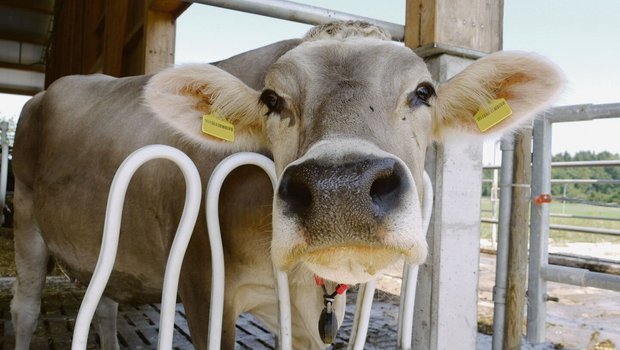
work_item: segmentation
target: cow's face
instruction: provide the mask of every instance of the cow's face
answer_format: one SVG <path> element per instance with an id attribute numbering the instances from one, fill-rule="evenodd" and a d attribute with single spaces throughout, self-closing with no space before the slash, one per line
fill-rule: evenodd
<path id="1" fill-rule="evenodd" d="M 436 87 L 423 61 L 410 50 L 385 40 L 385 32 L 374 27 L 331 25 L 317 28 L 299 45 L 276 60 L 269 68 L 262 91 L 251 89 L 236 78 L 210 65 L 175 68 L 154 76 L 146 90 L 145 98 L 157 115 L 173 125 L 191 140 L 208 145 L 211 150 L 223 151 L 268 149 L 272 153 L 280 179 L 274 200 L 272 254 L 276 267 L 287 270 L 307 271 L 340 283 L 356 283 L 366 281 L 402 257 L 413 263 L 421 263 L 426 257 L 425 233 L 421 229 L 422 180 L 425 151 L 430 141 L 440 141 L 445 131 L 479 133 L 472 116 L 493 98 L 505 98 L 514 110 L 511 117 L 493 131 L 510 130 L 550 103 L 561 88 L 561 76 L 553 65 L 535 55 L 519 53 L 496 53 L 478 61 L 443 85 Z M 237 139 L 233 145 L 200 134 L 201 115 L 215 110 L 235 125 Z"/>
<path id="2" fill-rule="evenodd" d="M 408 49 L 386 41 L 367 38 L 348 40 L 320 40 L 305 42 L 282 57 L 270 68 L 260 100 L 268 109 L 266 128 L 280 180 L 274 201 L 272 253 L 276 264 L 287 269 L 302 264 L 314 273 L 337 282 L 353 283 L 367 280 L 402 256 L 417 264 L 425 259 L 427 250 L 424 234 L 421 229 L 420 198 L 425 151 L 432 132 L 432 107 L 436 99 L 434 85 L 424 62 Z"/>

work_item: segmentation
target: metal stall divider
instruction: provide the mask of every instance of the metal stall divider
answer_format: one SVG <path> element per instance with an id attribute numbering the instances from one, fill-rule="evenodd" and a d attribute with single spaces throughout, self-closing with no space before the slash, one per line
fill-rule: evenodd
<path id="1" fill-rule="evenodd" d="M 163 145 L 150 145 L 133 152 L 121 165 L 116 173 L 111 186 L 107 206 L 101 248 L 96 267 L 82 302 L 75 324 L 72 342 L 72 350 L 81 350 L 86 349 L 89 329 L 95 311 L 110 276 L 116 257 L 120 232 L 121 217 L 125 196 L 130 180 L 140 166 L 153 159 L 167 159 L 173 161 L 182 171 L 186 184 L 186 192 L 185 205 L 170 252 L 165 272 L 160 319 L 160 327 L 158 349 L 171 349 L 173 333 L 177 288 L 181 265 L 188 244 L 199 212 L 202 188 L 201 180 L 197 169 L 189 157 L 182 152 L 172 147 Z"/>
<path id="2" fill-rule="evenodd" d="M 95 311 L 109 278 L 116 256 L 124 198 L 130 180 L 140 166 L 152 159 L 168 159 L 178 165 L 183 173 L 186 183 L 186 196 L 184 209 L 167 262 L 163 288 L 158 349 L 171 349 L 174 325 L 174 316 L 179 275 L 182 261 L 194 227 L 200 206 L 201 180 L 195 165 L 183 152 L 166 145 L 152 145 L 141 148 L 130 155 L 118 169 L 111 186 L 106 213 L 101 250 L 93 276 L 86 292 L 76 320 L 72 344 L 72 350 L 86 349 L 89 327 Z M 219 193 L 226 176 L 233 170 L 242 165 L 257 165 L 267 173 L 275 190 L 277 179 L 273 161 L 262 155 L 250 152 L 240 152 L 227 157 L 213 170 L 205 195 L 207 221 L 212 254 L 212 267 L 213 271 L 209 331 L 209 349 L 216 350 L 220 348 L 224 294 L 224 259 L 219 225 L 218 208 Z M 411 331 L 414 310 L 415 290 L 418 268 L 405 263 L 398 323 L 398 349 L 411 349 Z M 348 349 L 363 349 L 365 342 L 376 281 L 372 281 L 360 286 L 355 315 Z M 278 304 L 278 317 L 279 323 L 278 348 L 282 350 L 292 349 L 290 301 L 287 276 L 285 272 L 275 270 Z M 425 233 L 428 228 L 432 211 L 433 197 L 432 186 L 428 175 L 424 172 L 424 200 L 422 206 L 422 227 Z"/>

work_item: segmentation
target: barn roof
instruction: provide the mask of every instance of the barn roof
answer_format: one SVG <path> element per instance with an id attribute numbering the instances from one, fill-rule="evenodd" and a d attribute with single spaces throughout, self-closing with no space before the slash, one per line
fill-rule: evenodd
<path id="1" fill-rule="evenodd" d="M 0 0 L 0 92 L 32 95 L 43 89 L 46 51 L 49 45 L 54 14 L 54 0 Z"/>

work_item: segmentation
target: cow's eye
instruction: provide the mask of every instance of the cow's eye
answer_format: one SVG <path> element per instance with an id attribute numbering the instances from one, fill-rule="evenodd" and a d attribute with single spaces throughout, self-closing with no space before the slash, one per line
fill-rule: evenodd
<path id="1" fill-rule="evenodd" d="M 260 97 L 260 101 L 267 107 L 269 111 L 268 114 L 274 113 L 280 113 L 284 106 L 284 99 L 272 90 L 268 89 L 263 91 Z"/>
<path id="2" fill-rule="evenodd" d="M 432 97 L 436 95 L 435 90 L 432 84 L 428 82 L 423 82 L 418 85 L 415 90 L 408 95 L 408 103 L 411 108 L 417 107 L 422 104 L 427 106 L 431 106 L 430 101 Z"/>

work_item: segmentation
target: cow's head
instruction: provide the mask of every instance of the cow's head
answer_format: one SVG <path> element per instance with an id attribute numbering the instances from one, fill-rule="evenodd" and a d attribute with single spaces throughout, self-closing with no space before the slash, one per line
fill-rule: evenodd
<path id="1" fill-rule="evenodd" d="M 316 27 L 294 48 L 285 53 L 269 66 L 263 89 L 254 90 L 235 77 L 212 65 L 187 66 L 170 69 L 154 76 L 146 90 L 146 99 L 155 112 L 191 140 L 225 152 L 240 150 L 269 150 L 273 156 L 280 179 L 274 200 L 272 254 L 277 267 L 286 270 L 300 267 L 327 279 L 344 283 L 356 283 L 366 281 L 401 257 L 413 263 L 421 263 L 427 255 L 425 236 L 421 229 L 421 204 L 425 152 L 429 143 L 457 133 L 480 134 L 472 116 L 494 98 L 505 98 L 513 111 L 512 116 L 493 129 L 494 134 L 513 129 L 550 104 L 562 86 L 561 75 L 556 67 L 537 55 L 512 52 L 499 52 L 478 60 L 448 82 L 438 85 L 433 81 L 423 60 L 409 49 L 392 43 L 384 30 L 361 23 L 340 23 Z M 236 140 L 233 144 L 201 134 L 201 115 L 215 111 L 236 126 Z"/>

